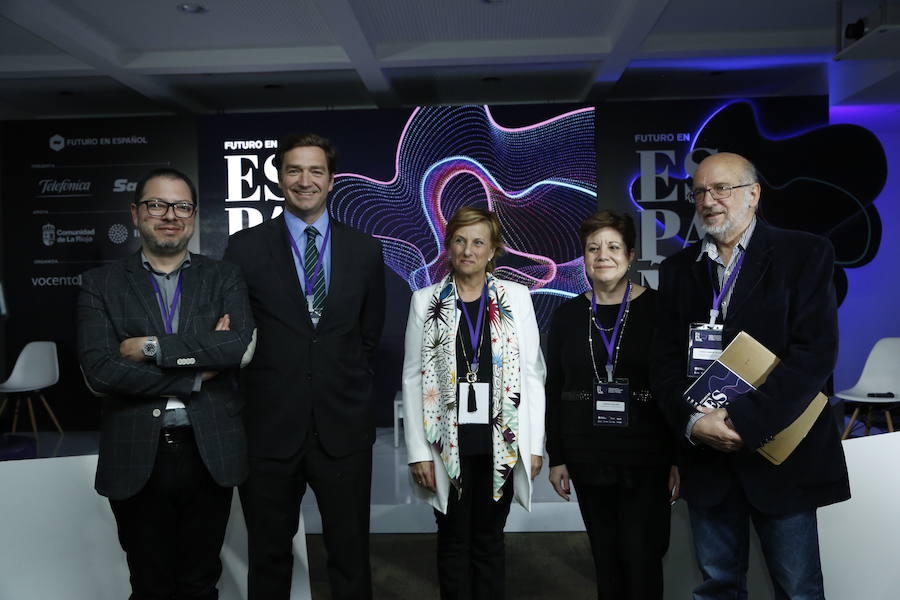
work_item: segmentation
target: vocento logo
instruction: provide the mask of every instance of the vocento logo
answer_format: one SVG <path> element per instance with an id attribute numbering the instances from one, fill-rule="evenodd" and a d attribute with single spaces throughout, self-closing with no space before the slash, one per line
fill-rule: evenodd
<path id="1" fill-rule="evenodd" d="M 81 286 L 81 275 L 80 275 L 68 276 L 47 276 L 31 277 L 31 282 L 33 287 L 48 287 L 71 286 Z"/>

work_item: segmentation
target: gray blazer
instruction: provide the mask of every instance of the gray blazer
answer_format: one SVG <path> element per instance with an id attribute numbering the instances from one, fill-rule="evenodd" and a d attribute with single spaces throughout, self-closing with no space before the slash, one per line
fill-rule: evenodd
<path id="1" fill-rule="evenodd" d="M 95 489 L 111 499 L 125 499 L 137 493 L 147 482 L 154 464 L 167 397 L 177 397 L 185 401 L 201 457 L 215 481 L 224 487 L 240 484 L 247 475 L 246 442 L 240 414 L 242 407 L 235 371 L 253 343 L 254 325 L 244 282 L 236 266 L 191 254 L 191 266 L 183 271 L 178 333 L 166 335 L 155 291 L 137 253 L 122 261 L 83 273 L 78 303 L 78 351 L 81 368 L 92 391 L 104 395 L 99 455 Z M 123 339 L 151 335 L 159 337 L 161 363 L 128 361 L 119 355 L 119 344 Z M 219 375 L 203 383 L 199 393 L 192 393 L 197 371 L 219 371 Z M 230 331 L 213 331 L 217 320 L 226 312 L 231 318 Z"/>

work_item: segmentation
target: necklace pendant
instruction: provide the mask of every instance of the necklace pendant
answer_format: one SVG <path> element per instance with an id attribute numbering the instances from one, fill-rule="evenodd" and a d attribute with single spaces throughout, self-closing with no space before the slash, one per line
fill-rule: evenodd
<path id="1" fill-rule="evenodd" d="M 478 372 L 470 371 L 466 374 L 466 381 L 471 384 L 476 383 L 478 378 L 477 373 Z"/>

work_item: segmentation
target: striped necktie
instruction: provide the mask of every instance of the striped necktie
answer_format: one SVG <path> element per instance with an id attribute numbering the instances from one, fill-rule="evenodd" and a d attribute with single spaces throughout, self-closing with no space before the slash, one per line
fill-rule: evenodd
<path id="1" fill-rule="evenodd" d="M 319 233 L 317 229 L 311 225 L 306 228 L 307 240 L 304 257 L 304 268 L 308 280 L 312 280 L 319 257 L 319 252 L 316 246 L 315 240 Z M 319 271 L 317 279 L 315 281 L 313 292 L 314 298 L 313 307 L 316 312 L 321 313 L 324 308 L 326 293 L 325 277 L 323 264 Z M 306 290 L 307 294 L 310 290 Z"/>

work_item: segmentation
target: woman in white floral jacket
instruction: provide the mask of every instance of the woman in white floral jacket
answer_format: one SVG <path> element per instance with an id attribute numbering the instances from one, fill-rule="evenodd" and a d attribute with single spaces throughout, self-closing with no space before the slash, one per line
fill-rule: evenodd
<path id="1" fill-rule="evenodd" d="M 403 382 L 404 430 L 414 492 L 434 507 L 438 530 L 437 564 L 442 598 L 462 597 L 503 599 L 505 583 L 503 530 L 513 497 L 528 511 L 531 506 L 532 481 L 541 469 L 544 432 L 544 365 L 532 301 L 526 286 L 493 277 L 494 259 L 503 252 L 500 224 L 495 213 L 472 207 L 459 208 L 446 226 L 445 246 L 452 271 L 442 281 L 413 293 L 406 334 Z"/>

